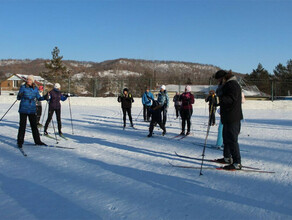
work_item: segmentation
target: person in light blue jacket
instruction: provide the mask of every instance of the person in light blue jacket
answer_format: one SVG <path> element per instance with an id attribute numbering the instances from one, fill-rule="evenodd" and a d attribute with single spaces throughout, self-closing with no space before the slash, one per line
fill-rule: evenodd
<path id="1" fill-rule="evenodd" d="M 27 122 L 27 118 L 29 118 L 30 125 L 32 130 L 33 138 L 36 145 L 46 145 L 40 139 L 39 132 L 37 128 L 36 102 L 37 100 L 41 101 L 46 99 L 46 97 L 44 97 L 40 96 L 38 88 L 34 83 L 34 77 L 31 75 L 29 75 L 25 84 L 21 86 L 18 94 L 17 99 L 20 100 L 19 110 L 20 118 L 18 134 L 17 143 L 19 148 L 22 148 L 22 146 L 24 142 L 25 131 Z"/>
<path id="2" fill-rule="evenodd" d="M 144 120 L 145 122 L 148 121 L 149 123 L 150 119 L 150 108 L 152 104 L 152 100 L 154 100 L 154 96 L 153 95 L 150 91 L 149 88 L 146 88 L 146 90 L 143 95 L 142 97 L 143 111 Z"/>

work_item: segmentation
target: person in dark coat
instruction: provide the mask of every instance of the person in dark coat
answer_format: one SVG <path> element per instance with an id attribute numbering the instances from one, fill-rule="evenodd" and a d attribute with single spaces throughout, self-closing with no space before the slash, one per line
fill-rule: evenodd
<path id="1" fill-rule="evenodd" d="M 209 93 L 210 94 L 206 97 L 205 101 L 209 103 L 209 125 L 212 126 L 210 125 L 214 126 L 216 121 L 215 115 L 216 111 L 217 102 L 217 98 L 214 90 L 210 90 Z"/>
<path id="2" fill-rule="evenodd" d="M 60 101 L 65 101 L 70 94 L 66 95 L 67 96 L 62 95 L 61 90 L 60 92 L 61 87 L 59 83 L 55 83 L 54 88 L 54 89 L 49 92 L 48 95 L 50 97 L 49 100 L 49 105 L 48 116 L 47 120 L 45 124 L 44 131 L 44 135 L 48 135 L 47 129 L 50 122 L 51 122 L 54 112 L 56 113 L 57 122 L 58 126 L 58 132 L 60 136 L 62 135 L 62 131 L 61 116 L 61 106 Z"/>
<path id="3" fill-rule="evenodd" d="M 242 109 L 242 92 L 240 86 L 237 81 L 235 76 L 231 72 L 227 72 L 223 70 L 216 71 L 215 77 L 218 81 L 220 86 L 218 88 L 216 92 L 219 98 L 220 111 L 221 117 L 221 121 L 223 125 L 224 158 L 217 160 L 223 163 L 228 163 L 231 165 L 224 166 L 224 169 L 232 170 L 241 169 L 241 158 L 239 146 L 238 141 L 238 136 L 240 132 L 241 126 L 240 122 L 243 118 Z"/>
<path id="4" fill-rule="evenodd" d="M 162 112 L 162 107 L 163 106 L 159 105 L 159 102 L 155 100 L 153 100 L 153 103 L 150 109 L 151 119 L 151 120 L 149 128 L 149 132 L 148 137 L 152 137 L 153 133 L 154 127 L 156 124 L 159 124 L 160 127 L 163 131 L 162 135 L 165 135 L 166 131 L 165 126 L 162 121 L 161 110 Z"/>
<path id="5" fill-rule="evenodd" d="M 159 104 L 162 108 L 162 115 L 163 117 L 162 122 L 164 126 L 166 125 L 167 117 L 167 113 L 169 105 L 169 98 L 168 93 L 166 89 L 166 86 L 164 85 L 162 85 L 160 89 L 160 93 L 159 91 L 157 100 Z"/>
<path id="6" fill-rule="evenodd" d="M 126 88 L 123 89 L 123 94 L 118 97 L 118 102 L 122 103 L 121 104 L 122 109 L 123 113 L 123 126 L 125 129 L 126 125 L 126 115 L 127 113 L 132 127 L 134 126 L 133 124 L 131 112 L 132 104 L 134 101 L 132 94 L 130 94 L 128 89 Z"/>
<path id="7" fill-rule="evenodd" d="M 17 144 L 19 148 L 22 148 L 24 141 L 26 126 L 27 122 L 27 118 L 29 118 L 29 120 L 32 131 L 33 138 L 36 145 L 46 145 L 40 139 L 39 130 L 38 132 L 37 126 L 36 105 L 36 100 L 45 100 L 45 97 L 40 96 L 39 91 L 37 87 L 34 83 L 34 77 L 31 75 L 29 75 L 25 84 L 21 86 L 19 92 L 16 99 L 20 100 L 19 111 L 20 118 L 18 134 L 17 140 Z"/>
<path id="8" fill-rule="evenodd" d="M 152 101 L 154 98 L 153 94 L 150 92 L 149 88 L 146 88 L 146 90 L 143 95 L 142 98 L 143 109 L 143 113 L 144 121 L 150 121 L 150 113 L 149 111 L 152 104 Z"/>
<path id="9" fill-rule="evenodd" d="M 194 103 L 194 97 L 192 93 L 191 95 L 191 88 L 190 86 L 186 86 L 185 91 L 180 97 L 179 99 L 182 103 L 181 107 L 181 111 L 182 125 L 182 130 L 181 135 L 188 135 L 190 134 L 191 122 L 191 118 L 193 111 L 192 103 L 193 105 Z M 187 121 L 187 133 L 185 133 L 185 127 Z"/>
<path id="10" fill-rule="evenodd" d="M 180 114 L 180 112 L 181 102 L 179 100 L 180 96 L 179 92 L 176 92 L 176 94 L 173 98 L 174 105 L 176 113 L 176 118 L 178 118 Z"/>

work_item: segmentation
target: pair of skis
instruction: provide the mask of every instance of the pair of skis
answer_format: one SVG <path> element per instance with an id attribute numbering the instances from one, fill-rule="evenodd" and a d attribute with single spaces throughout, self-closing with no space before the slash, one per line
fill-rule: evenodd
<path id="1" fill-rule="evenodd" d="M 270 171 L 265 171 L 258 168 L 247 166 L 242 166 L 242 169 L 240 170 L 227 170 L 222 168 L 224 167 L 203 167 L 203 169 L 214 170 L 234 171 L 248 172 L 263 173 L 269 173 L 271 174 L 276 172 Z M 169 164 L 173 167 L 183 168 L 190 169 L 201 169 L 201 167 L 199 166 L 178 165 L 169 162 Z M 190 159 L 200 161 L 202 161 L 202 158 L 199 158 L 182 155 L 175 152 L 175 155 L 181 158 Z M 204 161 L 214 163 L 221 163 L 214 159 L 204 159 Z"/>
<path id="2" fill-rule="evenodd" d="M 172 139 L 181 140 L 185 138 L 191 134 L 187 135 L 183 135 L 179 134 L 180 135 L 177 135 L 173 137 L 172 138 Z"/>

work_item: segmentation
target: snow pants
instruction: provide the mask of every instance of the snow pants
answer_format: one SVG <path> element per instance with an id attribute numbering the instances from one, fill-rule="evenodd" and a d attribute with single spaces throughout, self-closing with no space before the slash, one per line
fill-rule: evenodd
<path id="1" fill-rule="evenodd" d="M 190 132 L 191 124 L 191 118 L 193 111 L 192 109 L 183 109 L 181 110 L 182 126 L 182 132 L 185 132 L 185 127 L 187 121 L 187 132 Z"/>
<path id="2" fill-rule="evenodd" d="M 216 146 L 221 147 L 223 146 L 223 125 L 221 121 L 222 120 L 219 120 L 219 124 L 218 129 L 217 139 Z"/>
<path id="3" fill-rule="evenodd" d="M 128 115 L 131 125 L 133 125 L 131 113 L 131 108 L 122 108 L 123 113 L 123 117 L 124 127 L 126 126 L 126 115 L 128 112 Z"/>
<path id="4" fill-rule="evenodd" d="M 49 108 L 48 116 L 47 120 L 45 124 L 44 130 L 46 133 L 49 123 L 51 122 L 54 112 L 56 112 L 56 115 L 58 127 L 58 132 L 61 133 L 62 133 L 61 130 L 62 126 L 61 121 L 61 109 L 51 109 Z"/>
<path id="5" fill-rule="evenodd" d="M 41 143 L 39 132 L 37 126 L 37 119 L 36 114 L 26 114 L 20 113 L 20 118 L 18 134 L 17 143 L 19 145 L 23 145 L 27 121 L 27 116 L 29 119 L 30 124 L 32 131 L 32 133 L 35 144 Z"/>
<path id="6" fill-rule="evenodd" d="M 143 106 L 143 113 L 144 121 L 149 121 L 150 119 L 150 106 L 144 105 Z"/>
<path id="7" fill-rule="evenodd" d="M 223 124 L 223 134 L 224 152 L 223 151 L 224 155 L 225 158 L 229 158 L 232 157 L 233 161 L 233 163 L 240 163 L 241 165 L 241 158 L 239 146 L 238 141 L 238 136 L 240 132 L 241 126 L 241 125 L 240 121 L 238 121 L 231 123 L 227 123 Z"/>

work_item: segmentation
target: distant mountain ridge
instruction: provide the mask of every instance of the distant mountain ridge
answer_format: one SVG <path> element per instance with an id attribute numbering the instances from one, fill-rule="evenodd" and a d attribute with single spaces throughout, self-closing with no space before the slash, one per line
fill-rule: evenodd
<path id="1" fill-rule="evenodd" d="M 109 60 L 101 62 L 80 61 L 72 60 L 63 60 L 63 62 L 68 68 L 72 70 L 73 75 L 82 73 L 89 76 L 101 77 L 110 76 L 114 77 L 120 75 L 119 73 L 127 71 L 132 73 L 132 75 L 162 78 L 168 77 L 169 78 L 190 78 L 196 80 L 204 81 L 212 76 L 216 71 L 220 69 L 218 66 L 188 62 L 170 61 L 162 61 L 142 60 L 119 58 L 121 59 Z M 37 75 L 42 72 L 46 71 L 44 63 L 50 60 L 46 59 L 36 59 L 32 60 L 26 59 L 22 60 L 18 59 L 6 59 L 4 60 L 0 60 L 0 76 L 2 79 L 4 75 L 8 73 L 15 74 L 30 74 Z M 121 77 L 127 77 L 127 74 L 121 74 Z"/>

